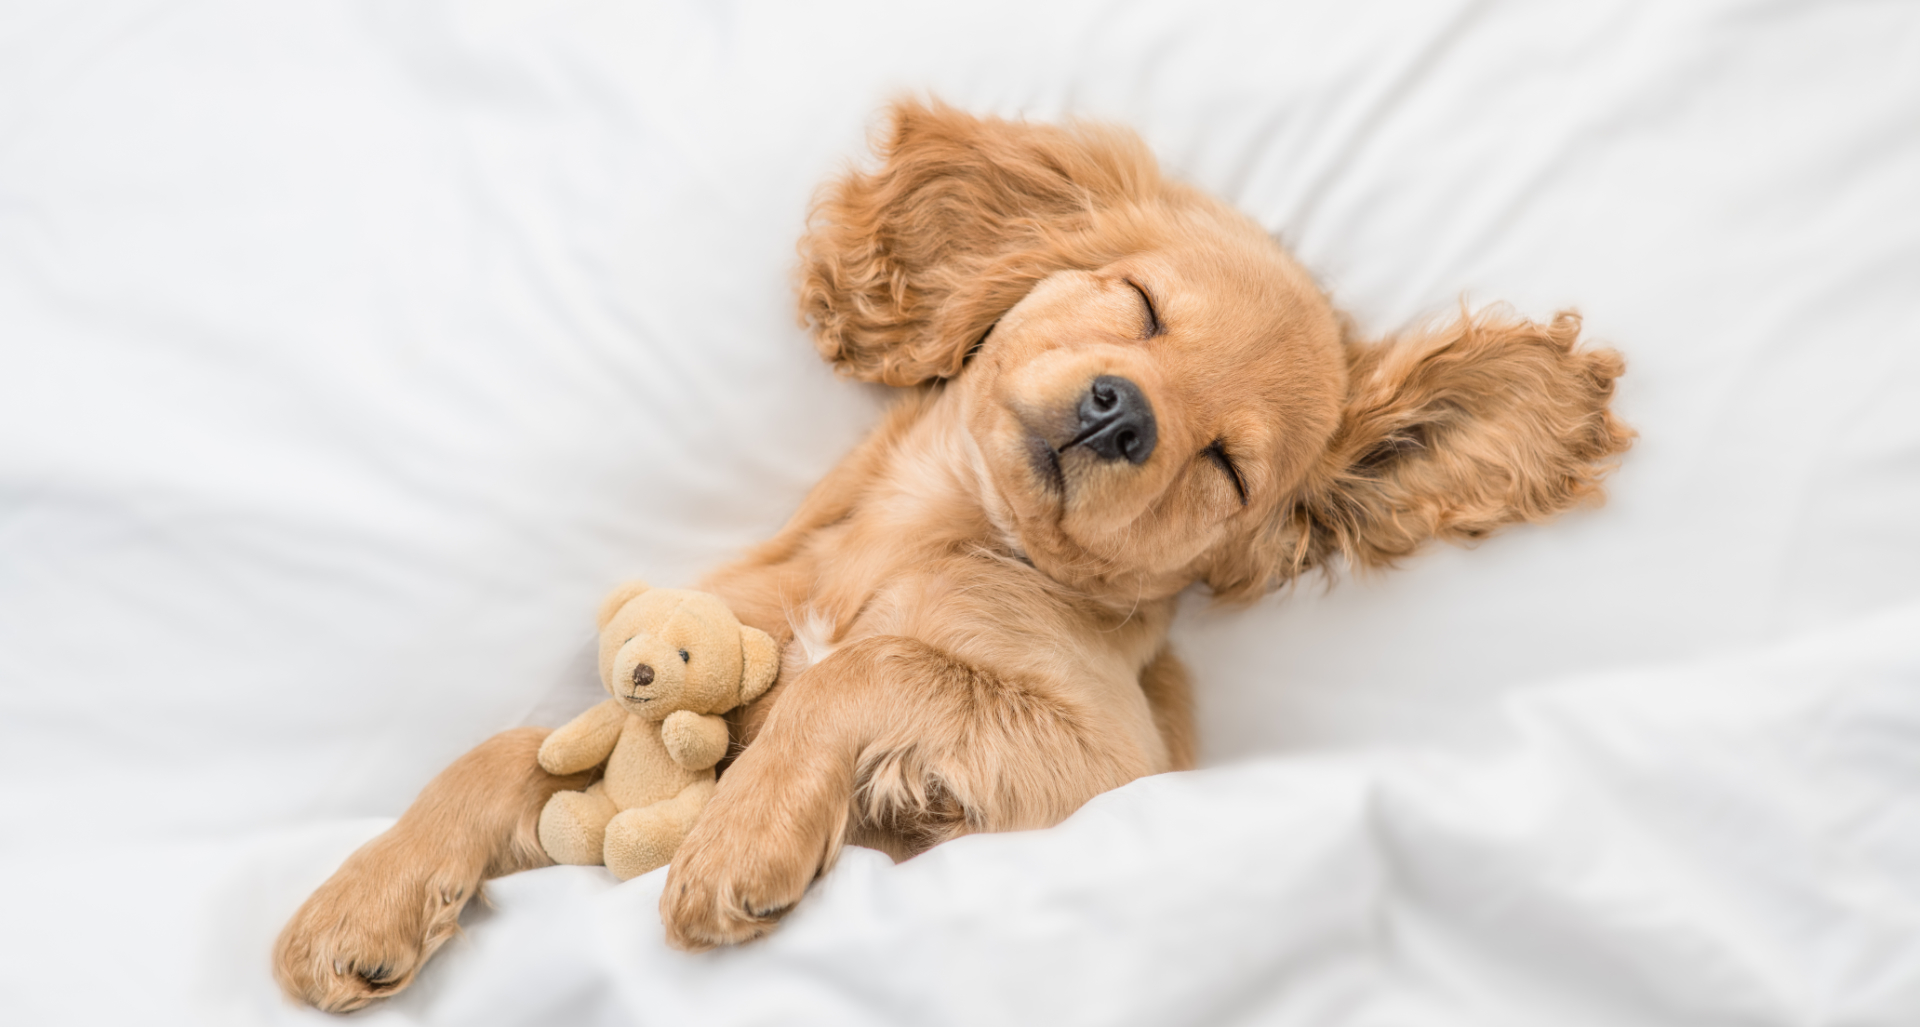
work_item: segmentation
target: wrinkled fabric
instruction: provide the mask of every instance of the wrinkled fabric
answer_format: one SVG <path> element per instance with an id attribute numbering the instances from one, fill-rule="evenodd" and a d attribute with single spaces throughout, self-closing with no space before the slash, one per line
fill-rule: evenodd
<path id="1" fill-rule="evenodd" d="M 515 723 L 558 723 L 592 700 L 592 610 L 621 579 L 680 585 L 771 532 L 876 418 L 884 392 L 834 379 L 794 320 L 790 272 L 811 189 L 861 155 L 887 98 L 922 92 L 984 114 L 1112 119 L 1139 129 L 1171 174 L 1226 197 L 1295 251 L 1367 336 L 1501 300 L 1538 319 L 1570 305 L 1629 362 L 1616 408 L 1641 434 L 1599 506 L 1327 588 L 1318 578 L 1243 610 L 1187 601 L 1174 640 L 1196 676 L 1206 770 L 1134 782 L 1049 831 L 963 839 L 902 865 L 852 849 L 767 942 L 694 956 L 665 949 L 655 908 L 661 872 L 618 885 L 599 868 L 554 868 L 503 879 L 411 991 L 363 1016 L 366 1023 L 1911 1024 L 1920 1021 L 1920 83 L 1920 14 L 1901 4 L 1361 3 L 793 4 L 18 2 L 0 15 L 0 1022 L 323 1023 L 279 996 L 267 972 L 270 940 L 304 896 L 462 750 Z"/>

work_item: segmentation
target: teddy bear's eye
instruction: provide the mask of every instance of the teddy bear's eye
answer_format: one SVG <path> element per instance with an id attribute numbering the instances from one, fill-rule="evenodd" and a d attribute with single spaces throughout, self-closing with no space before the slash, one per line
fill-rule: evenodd
<path id="1" fill-rule="evenodd" d="M 678 650 L 678 654 L 684 663 L 690 662 L 690 656 L 687 650 L 683 649 Z"/>

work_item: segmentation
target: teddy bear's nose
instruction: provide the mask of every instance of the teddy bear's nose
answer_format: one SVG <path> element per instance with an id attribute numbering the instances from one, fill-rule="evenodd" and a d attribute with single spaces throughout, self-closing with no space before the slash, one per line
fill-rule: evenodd
<path id="1" fill-rule="evenodd" d="M 642 663 L 635 666 L 632 676 L 633 683 L 637 687 L 644 687 L 651 684 L 655 677 L 654 669 L 648 664 Z"/>

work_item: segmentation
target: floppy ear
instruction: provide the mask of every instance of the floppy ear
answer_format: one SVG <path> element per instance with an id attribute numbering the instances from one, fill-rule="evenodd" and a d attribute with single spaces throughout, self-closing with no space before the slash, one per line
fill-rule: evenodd
<path id="1" fill-rule="evenodd" d="M 636 580 L 621 584 L 602 601 L 596 616 L 596 624 L 599 629 L 603 629 L 627 602 L 648 590 L 649 586 L 644 582 Z"/>
<path id="2" fill-rule="evenodd" d="M 1085 235 L 1100 208 L 1153 195 L 1161 183 L 1155 161 L 1138 138 L 1126 130 L 1094 125 L 1061 127 L 976 118 L 940 104 L 903 101 L 893 105 L 886 141 L 876 147 L 882 166 L 872 173 L 852 172 L 827 185 L 816 199 L 802 243 L 800 305 L 821 354 L 852 378 L 907 387 L 954 375 L 999 317 L 1042 279 L 1059 269 L 1098 267 L 1116 257 Z"/>
<path id="3" fill-rule="evenodd" d="M 761 696 L 774 682 L 779 670 L 779 654 L 777 645 L 768 634 L 755 628 L 742 625 L 741 632 L 743 667 L 738 704 L 744 705 Z"/>
<path id="4" fill-rule="evenodd" d="M 1347 343 L 1351 382 L 1339 425 L 1320 464 L 1290 507 L 1283 507 L 1253 566 L 1222 566 L 1212 576 L 1216 591 L 1231 596 L 1258 592 L 1261 577 L 1269 588 L 1341 554 L 1354 567 L 1386 567 L 1431 539 L 1475 541 L 1508 524 L 1543 520 L 1601 493 L 1600 479 L 1635 436 L 1608 408 L 1623 361 L 1612 349 L 1575 349 L 1581 323 L 1576 313 L 1562 312 L 1544 326 L 1496 310 L 1375 346 Z"/>

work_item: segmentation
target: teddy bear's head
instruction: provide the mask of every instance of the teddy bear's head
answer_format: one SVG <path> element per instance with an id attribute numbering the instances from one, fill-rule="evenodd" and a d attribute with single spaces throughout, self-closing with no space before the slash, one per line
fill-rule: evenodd
<path id="1" fill-rule="evenodd" d="M 628 711 L 655 722 L 678 710 L 718 714 L 755 699 L 773 683 L 779 664 L 777 648 L 768 634 L 740 623 L 721 599 L 701 591 L 655 588 L 636 582 L 621 586 L 604 602 L 600 612 L 600 669 L 604 686 Z"/>

